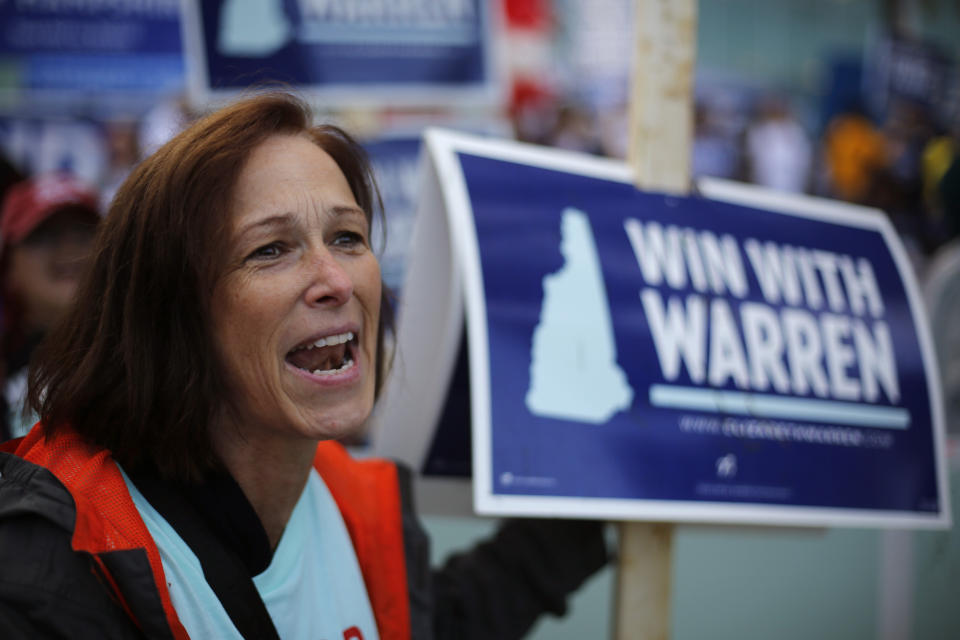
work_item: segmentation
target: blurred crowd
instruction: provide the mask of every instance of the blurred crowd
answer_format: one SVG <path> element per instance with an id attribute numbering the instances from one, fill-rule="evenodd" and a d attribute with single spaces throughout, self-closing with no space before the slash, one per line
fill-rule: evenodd
<path id="1" fill-rule="evenodd" d="M 7 146 L 0 154 L 0 384 L 0 441 L 25 435 L 36 419 L 24 406 L 29 359 L 50 327 L 65 313 L 77 293 L 81 274 L 91 250 L 98 222 L 106 212 L 113 194 L 136 164 L 187 124 L 193 118 L 182 99 L 175 98 L 158 105 L 139 119 L 121 119 L 94 124 L 78 122 L 65 127 L 45 123 L 39 129 L 44 135 L 28 139 L 17 154 L 16 135 L 6 135 Z"/>
<path id="2" fill-rule="evenodd" d="M 878 208 L 889 216 L 920 271 L 936 250 L 960 234 L 960 116 L 940 119 L 928 106 L 907 100 L 893 101 L 882 118 L 872 117 L 862 105 L 853 102 L 833 115 L 819 129 L 805 124 L 787 97 L 766 94 L 737 109 L 719 101 L 697 100 L 694 112 L 694 141 L 691 156 L 691 174 L 694 179 L 705 176 L 741 181 L 784 192 L 803 193 Z M 598 114 L 570 103 L 559 106 L 534 100 L 514 121 L 518 138 L 536 143 L 613 157 L 623 157 L 626 127 L 624 115 Z"/>
<path id="3" fill-rule="evenodd" d="M 0 277 L 2 281 L 2 359 L 0 370 L 3 386 L 0 440 L 24 435 L 34 421 L 32 416 L 22 408 L 27 386 L 27 366 L 31 355 L 47 331 L 62 315 L 76 295 L 78 283 L 100 218 L 100 204 L 97 192 L 66 173 L 54 173 L 17 180 L 16 170 L 7 164 L 3 181 L 9 184 L 4 197 L 0 225 L 2 244 L 0 259 Z"/>

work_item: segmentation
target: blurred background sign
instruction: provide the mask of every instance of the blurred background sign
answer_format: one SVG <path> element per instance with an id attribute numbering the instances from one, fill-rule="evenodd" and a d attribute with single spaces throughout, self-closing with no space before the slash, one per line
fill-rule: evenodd
<path id="1" fill-rule="evenodd" d="M 870 105 L 877 114 L 885 114 L 891 103 L 901 100 L 911 102 L 932 110 L 940 108 L 952 80 L 953 62 L 934 43 L 916 39 L 888 36 L 881 39 L 875 46 L 875 50 L 869 58 L 865 88 Z"/>
<path id="2" fill-rule="evenodd" d="M 386 229 L 380 228 L 381 218 L 375 218 L 373 235 L 374 241 L 384 243 L 377 247 L 383 281 L 395 295 L 399 294 L 403 279 L 405 260 L 407 254 L 416 210 L 419 159 L 421 143 L 419 133 L 396 133 L 365 141 L 364 147 L 369 156 L 383 204 L 385 215 Z"/>
<path id="3" fill-rule="evenodd" d="M 89 108 L 103 112 L 124 105 L 146 106 L 156 99 L 182 87 L 184 77 L 178 0 L 156 0 L 149 2 L 70 2 L 9 0 L 0 4 L 0 100 L 6 110 L 22 105 L 54 112 Z"/>
<path id="4" fill-rule="evenodd" d="M 216 0 L 204 2 L 183 1 L 191 96 L 197 103 L 248 89 L 252 84 L 281 82 L 315 95 L 327 104 L 450 105 L 460 103 L 492 104 L 497 95 L 492 40 L 496 3 L 472 0 L 382 2 L 365 0 Z"/>

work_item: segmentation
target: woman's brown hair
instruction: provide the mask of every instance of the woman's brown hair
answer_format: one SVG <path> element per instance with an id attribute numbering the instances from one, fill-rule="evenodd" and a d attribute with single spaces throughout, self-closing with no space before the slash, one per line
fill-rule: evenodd
<path id="1" fill-rule="evenodd" d="M 236 180 L 253 149 L 271 135 L 305 133 L 336 161 L 370 223 L 381 204 L 364 151 L 347 133 L 331 125 L 312 126 L 311 110 L 300 100 L 286 93 L 270 93 L 241 100 L 196 122 L 141 163 L 118 190 L 98 234 L 91 262 L 71 311 L 43 342 L 30 369 L 29 399 L 49 434 L 67 425 L 92 442 L 110 449 L 115 459 L 131 471 L 145 464 L 153 467 L 165 478 L 183 482 L 194 481 L 217 464 L 207 429 L 222 408 L 226 387 L 212 341 L 209 304 L 229 238 L 230 208 Z M 381 382 L 383 334 L 392 327 L 385 287 L 379 326 L 377 390 Z"/>

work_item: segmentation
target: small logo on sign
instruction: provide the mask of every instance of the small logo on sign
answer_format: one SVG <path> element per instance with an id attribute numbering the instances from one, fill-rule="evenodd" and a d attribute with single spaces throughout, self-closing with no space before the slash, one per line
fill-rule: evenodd
<path id="1" fill-rule="evenodd" d="M 721 457 L 716 462 L 716 466 L 717 476 L 721 478 L 731 478 L 736 476 L 737 470 L 737 460 L 735 455 L 731 453 Z"/>

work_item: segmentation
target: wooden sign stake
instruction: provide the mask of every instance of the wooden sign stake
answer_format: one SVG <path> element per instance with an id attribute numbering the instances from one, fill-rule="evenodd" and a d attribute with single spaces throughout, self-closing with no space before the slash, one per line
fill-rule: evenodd
<path id="1" fill-rule="evenodd" d="M 635 183 L 639 189 L 682 194 L 689 192 L 693 125 L 693 80 L 696 38 L 696 0 L 635 0 L 635 51 L 631 82 L 628 153 L 628 160 L 635 173 Z M 614 635 L 617 640 L 666 640 L 670 634 L 673 524 L 623 522 L 619 530 L 619 558 L 616 593 Z"/>

